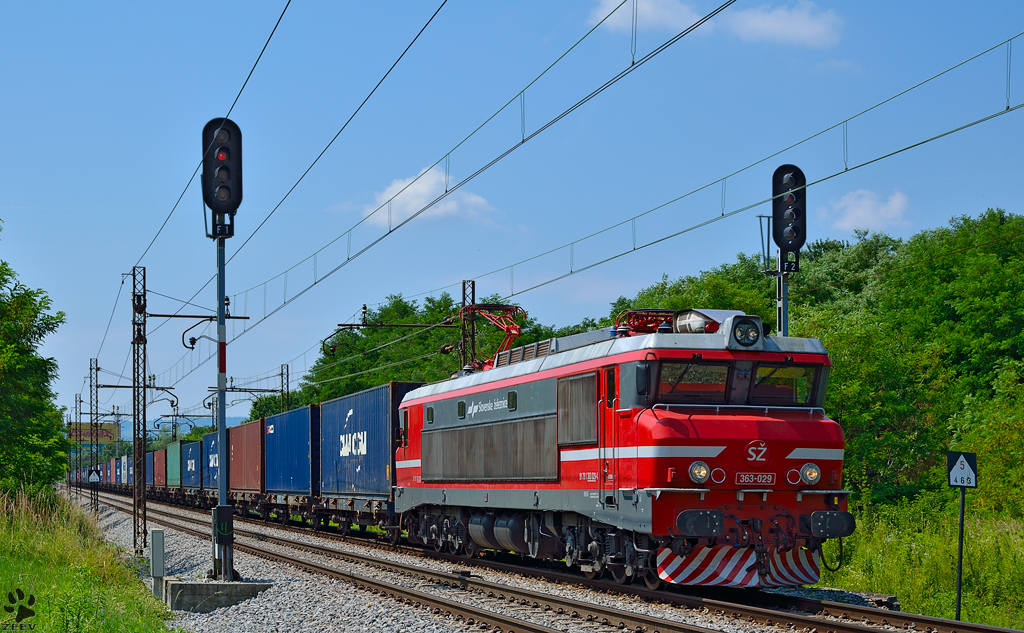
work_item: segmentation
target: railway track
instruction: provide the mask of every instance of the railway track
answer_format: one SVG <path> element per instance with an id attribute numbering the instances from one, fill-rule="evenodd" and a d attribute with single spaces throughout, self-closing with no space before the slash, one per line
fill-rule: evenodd
<path id="1" fill-rule="evenodd" d="M 870 633 L 885 629 L 901 629 L 918 633 L 1015 633 L 1012 629 L 942 619 L 923 615 L 761 592 L 745 592 L 745 597 L 754 594 L 759 604 L 747 604 L 686 594 L 676 590 L 651 590 L 643 587 L 589 579 L 574 574 L 483 559 L 473 559 L 361 538 L 266 522 L 239 516 L 239 522 L 378 547 L 391 551 L 424 557 L 470 567 L 477 567 L 543 579 L 553 583 L 579 585 L 605 592 L 635 596 L 643 599 L 701 611 L 756 625 L 773 626 L 806 633 Z M 568 599 L 540 592 L 489 582 L 473 576 L 469 570 L 454 574 L 379 559 L 374 557 L 260 533 L 236 526 L 237 536 L 393 571 L 446 587 L 456 588 L 487 598 L 540 610 L 553 616 L 567 615 L 572 618 L 625 630 L 651 633 L 681 631 L 692 633 L 707 633 L 709 629 Z M 147 512 L 154 522 L 189 521 L 202 526 L 199 530 L 168 525 L 209 539 L 209 527 L 193 519 L 155 508 L 151 504 Z M 131 511 L 115 501 L 112 505 Z M 108 503 L 111 496 L 104 494 Z"/>

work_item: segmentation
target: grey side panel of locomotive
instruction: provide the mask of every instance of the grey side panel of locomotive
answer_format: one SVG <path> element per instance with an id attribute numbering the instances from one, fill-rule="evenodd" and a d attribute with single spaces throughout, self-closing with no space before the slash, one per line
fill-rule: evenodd
<path id="1" fill-rule="evenodd" d="M 558 479 L 558 455 L 556 439 L 556 379 L 546 379 L 509 388 L 472 394 L 460 399 L 452 399 L 431 403 L 433 421 L 428 417 L 421 436 L 422 448 L 422 476 L 424 481 L 553 481 Z"/>
<path id="2" fill-rule="evenodd" d="M 592 490 L 464 489 L 417 488 L 396 488 L 395 511 L 400 514 L 422 506 L 438 506 L 465 507 L 482 510 L 521 510 L 525 512 L 574 512 L 611 526 L 646 534 L 652 533 L 652 500 L 649 494 L 643 491 L 621 490 L 616 492 L 616 506 L 606 506 L 602 504 L 597 491 Z"/>

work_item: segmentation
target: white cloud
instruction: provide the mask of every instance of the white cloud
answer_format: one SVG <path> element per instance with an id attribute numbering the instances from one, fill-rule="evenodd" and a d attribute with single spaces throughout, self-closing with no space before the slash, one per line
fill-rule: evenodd
<path id="1" fill-rule="evenodd" d="M 678 0 L 637 0 L 637 25 L 639 30 L 660 30 L 681 31 L 703 17 L 688 5 Z M 628 32 L 632 31 L 632 22 L 633 0 L 628 0 L 602 25 L 613 30 Z M 589 19 L 589 24 L 596 24 L 623 1 L 621 0 L 601 0 L 599 5 L 592 12 Z M 706 31 L 712 26 L 707 23 L 699 30 Z"/>
<path id="2" fill-rule="evenodd" d="M 861 189 L 847 193 L 837 200 L 830 201 L 831 209 L 824 213 L 827 220 L 831 220 L 833 227 L 845 231 L 851 231 L 855 229 L 881 230 L 893 226 L 906 225 L 904 216 L 908 209 L 908 199 L 906 195 L 897 190 L 884 201 L 871 191 Z"/>
<path id="3" fill-rule="evenodd" d="M 760 42 L 772 42 L 801 45 L 818 48 L 826 48 L 838 42 L 840 28 L 844 22 L 833 10 L 821 11 L 814 3 L 807 0 L 801 0 L 793 7 L 764 5 L 760 7 L 722 13 L 721 18 L 722 25 L 745 41 Z"/>
<path id="4" fill-rule="evenodd" d="M 383 205 L 368 221 L 373 224 L 383 227 L 394 227 L 408 218 L 445 192 L 445 172 L 435 167 L 420 172 L 418 181 L 415 177 L 394 180 L 383 191 L 376 194 L 374 203 L 364 208 L 363 215 L 368 216 Z M 432 217 L 459 216 L 470 218 L 477 218 L 494 209 L 482 196 L 462 190 L 454 192 L 422 214 L 422 218 Z M 390 208 L 390 220 L 387 201 L 397 194 Z"/>

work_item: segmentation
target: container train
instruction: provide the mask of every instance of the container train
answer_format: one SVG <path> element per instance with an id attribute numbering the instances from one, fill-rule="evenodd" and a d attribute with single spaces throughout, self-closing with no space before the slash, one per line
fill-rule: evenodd
<path id="1" fill-rule="evenodd" d="M 510 551 L 536 559 L 561 560 L 592 578 L 607 572 L 615 581 L 751 587 L 813 584 L 819 580 L 823 542 L 851 535 L 856 526 L 841 485 L 845 441 L 842 429 L 822 411 L 831 363 L 822 343 L 815 339 L 769 336 L 759 317 L 726 310 L 638 310 L 623 312 L 614 327 L 507 349 L 486 364 L 433 384 L 396 382 L 228 429 L 228 501 L 240 512 L 284 519 L 298 515 L 318 529 L 332 521 L 345 533 L 353 526 L 378 526 L 393 538 L 473 557 L 486 550 Z M 147 497 L 201 507 L 216 506 L 220 461 L 216 433 L 199 442 L 179 443 L 146 455 Z M 131 460 L 111 461 L 103 487 L 130 488 Z"/>

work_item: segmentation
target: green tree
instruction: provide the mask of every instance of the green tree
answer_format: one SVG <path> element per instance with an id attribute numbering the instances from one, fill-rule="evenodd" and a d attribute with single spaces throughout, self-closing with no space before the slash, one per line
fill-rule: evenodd
<path id="1" fill-rule="evenodd" d="M 57 364 L 54 359 L 41 357 L 38 350 L 46 336 L 55 332 L 65 320 L 64 312 L 50 313 L 51 301 L 43 290 L 29 288 L 19 282 L 16 274 L 7 262 L 0 260 L 0 435 L 5 439 L 0 444 L 0 487 L 14 488 L 23 484 L 50 483 L 63 477 L 69 445 L 63 427 L 64 410 L 55 405 L 52 384 L 57 375 Z"/>

